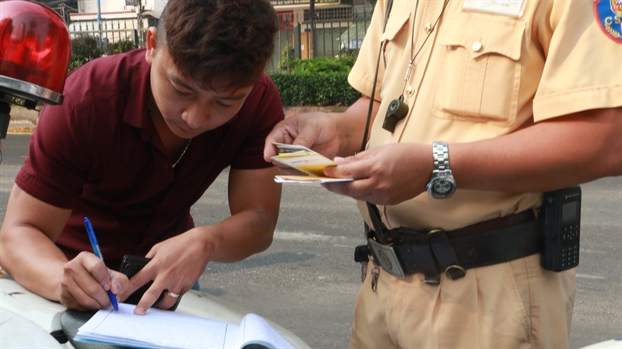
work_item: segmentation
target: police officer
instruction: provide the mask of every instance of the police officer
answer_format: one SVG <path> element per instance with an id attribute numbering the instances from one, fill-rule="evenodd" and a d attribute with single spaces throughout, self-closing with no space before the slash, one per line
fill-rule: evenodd
<path id="1" fill-rule="evenodd" d="M 277 152 L 271 142 L 301 144 L 335 159 L 338 165 L 323 171 L 327 176 L 355 178 L 352 182 L 323 184 L 328 190 L 357 199 L 368 227 L 373 265 L 369 266 L 357 300 L 351 342 L 352 348 L 462 348 L 466 347 L 509 348 L 567 347 L 575 292 L 575 268 L 554 272 L 541 267 L 541 248 L 538 242 L 537 208 L 541 206 L 543 193 L 622 173 L 622 7 L 615 0 L 571 1 L 505 0 L 491 2 L 468 0 L 426 1 L 379 0 L 357 61 L 348 78 L 351 85 L 366 96 L 342 113 L 310 113 L 297 115 L 280 122 L 266 140 L 264 155 L 267 162 Z M 365 126 L 368 116 L 371 126 L 368 134 Z"/>

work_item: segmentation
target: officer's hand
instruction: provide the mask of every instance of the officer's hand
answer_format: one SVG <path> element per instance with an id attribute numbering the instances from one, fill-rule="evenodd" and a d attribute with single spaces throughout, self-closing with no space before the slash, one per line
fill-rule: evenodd
<path id="1" fill-rule="evenodd" d="M 301 145 L 312 149 L 322 154 L 327 157 L 332 158 L 338 153 L 340 145 L 340 138 L 336 128 L 336 124 L 334 118 L 325 113 L 319 112 L 314 112 L 310 113 L 301 113 L 288 118 L 276 125 L 266 139 L 264 147 L 264 160 L 271 163 L 271 157 L 278 153 L 278 148 L 272 144 L 274 142 L 279 143 Z"/>
<path id="2" fill-rule="evenodd" d="M 424 191 L 432 173 L 433 165 L 430 146 L 413 143 L 398 143 L 379 146 L 347 158 L 335 158 L 339 166 L 326 168 L 323 172 L 329 177 L 354 178 L 354 182 L 332 183 L 322 184 L 328 190 L 360 200 L 382 205 L 394 205 L 417 196 Z"/>
<path id="3" fill-rule="evenodd" d="M 59 299 L 61 303 L 69 309 L 84 310 L 98 310 L 111 306 L 111 302 L 108 295 L 107 290 L 111 290 L 114 295 L 118 293 L 129 283 L 128 279 L 124 274 L 108 269 L 102 261 L 92 253 L 88 252 L 81 252 L 78 256 L 65 264 L 63 271 L 63 276 L 60 284 L 58 288 Z"/>

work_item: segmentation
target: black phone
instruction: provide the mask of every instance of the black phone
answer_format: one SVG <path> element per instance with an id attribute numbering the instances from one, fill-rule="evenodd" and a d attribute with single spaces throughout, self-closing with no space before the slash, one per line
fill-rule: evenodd
<path id="1" fill-rule="evenodd" d="M 124 274 L 129 278 L 133 277 L 136 274 L 152 259 L 134 255 L 125 255 L 122 260 L 120 271 Z M 125 303 L 136 305 L 140 300 L 142 296 L 146 291 L 152 284 L 152 280 L 137 290 L 127 298 L 124 302 Z"/>
<path id="2" fill-rule="evenodd" d="M 544 193 L 543 203 L 540 209 L 544 227 L 542 256 L 541 259 L 541 264 L 544 269 L 555 271 L 562 271 L 576 267 L 579 263 L 580 228 L 581 210 L 581 189 L 578 185 L 572 187 Z"/>
<path id="3" fill-rule="evenodd" d="M 122 260 L 120 271 L 124 274 L 129 278 L 133 277 L 136 274 L 146 265 L 152 260 L 149 258 L 133 255 L 125 255 Z M 150 281 L 138 289 L 127 298 L 124 302 L 125 303 L 136 305 L 139 302 L 143 295 L 149 288 L 152 285 L 153 281 Z M 181 298 L 180 296 L 175 304 L 167 310 L 175 310 L 177 307 Z M 155 303 L 159 302 L 164 296 L 166 292 L 162 292 L 162 293 Z"/>
<path id="4" fill-rule="evenodd" d="M 151 259 L 149 258 L 133 255 L 125 255 L 122 260 L 120 271 L 130 278 L 140 271 Z"/>

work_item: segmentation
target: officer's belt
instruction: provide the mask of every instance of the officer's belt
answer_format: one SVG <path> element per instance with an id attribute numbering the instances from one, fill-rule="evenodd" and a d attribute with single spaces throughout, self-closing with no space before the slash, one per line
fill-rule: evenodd
<path id="1" fill-rule="evenodd" d="M 463 228 L 451 231 L 433 230 L 421 230 L 405 227 L 399 227 L 388 230 L 381 221 L 377 206 L 367 203 L 374 230 L 368 229 L 368 245 L 375 264 L 381 266 L 387 272 L 399 277 L 416 273 L 424 273 L 426 283 L 436 284 L 440 282 L 440 274 L 444 272 L 450 279 L 456 279 L 464 276 L 467 269 L 505 262 L 537 253 L 541 250 L 542 223 L 537 219 L 534 211 L 530 209 L 519 213 L 474 224 Z"/>

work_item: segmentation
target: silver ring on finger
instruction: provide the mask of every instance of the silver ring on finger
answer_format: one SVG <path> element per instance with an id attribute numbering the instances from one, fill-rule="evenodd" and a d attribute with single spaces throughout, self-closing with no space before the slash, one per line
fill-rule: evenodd
<path id="1" fill-rule="evenodd" d="M 167 290 L 166 294 L 171 297 L 173 298 L 177 298 L 181 295 L 179 293 L 175 293 L 171 291 Z"/>

